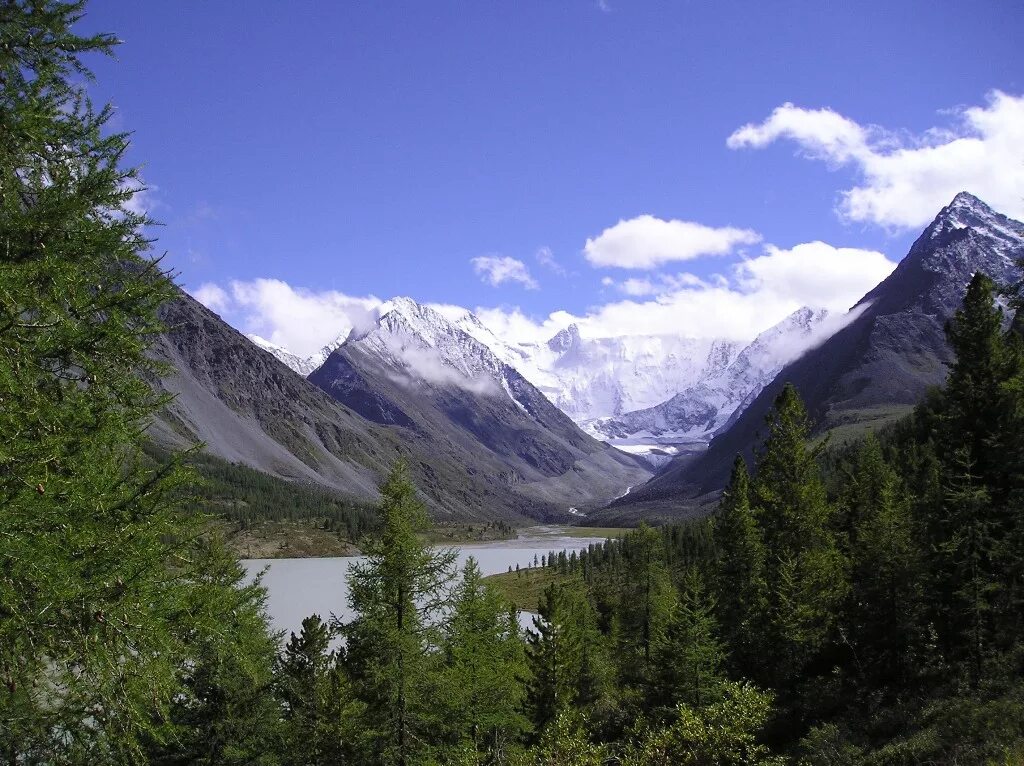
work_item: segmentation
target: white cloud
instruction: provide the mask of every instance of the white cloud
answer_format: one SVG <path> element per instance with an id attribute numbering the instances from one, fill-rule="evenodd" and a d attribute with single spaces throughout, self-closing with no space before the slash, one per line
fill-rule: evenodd
<path id="1" fill-rule="evenodd" d="M 526 314 L 518 307 L 477 307 L 473 311 L 487 328 L 500 338 L 508 342 L 541 343 L 547 341 L 559 331 L 578 319 L 575 315 L 561 310 L 553 312 L 543 319 L 538 320 Z"/>
<path id="2" fill-rule="evenodd" d="M 631 296 L 639 296 L 652 295 L 660 292 L 659 287 L 649 279 L 643 278 L 630 278 L 618 284 L 618 289 L 624 293 Z"/>
<path id="3" fill-rule="evenodd" d="M 829 109 L 808 110 L 786 103 L 775 109 L 765 121 L 759 124 L 748 124 L 740 128 L 728 137 L 727 146 L 732 149 L 747 148 L 762 148 L 784 136 L 795 141 L 812 157 L 837 162 L 846 162 L 863 156 L 869 151 L 869 130 Z"/>
<path id="4" fill-rule="evenodd" d="M 511 342 L 544 342 L 574 321 L 586 337 L 663 334 L 705 338 L 716 337 L 747 341 L 804 305 L 844 312 L 896 267 L 878 252 L 837 247 L 821 242 L 811 242 L 784 249 L 768 245 L 761 255 L 735 264 L 729 272 L 703 280 L 690 273 L 653 274 L 647 279 L 610 282 L 629 297 L 595 306 L 578 315 L 558 310 L 538 320 L 514 306 L 474 308 L 482 323 L 499 337 Z M 372 321 L 381 302 L 375 296 L 357 297 L 334 291 L 315 291 L 297 288 L 275 278 L 231 282 L 227 289 L 208 282 L 192 292 L 196 298 L 220 313 L 245 333 L 257 334 L 301 356 L 309 356 L 341 334 Z M 466 309 L 450 305 L 431 304 L 451 320 L 461 318 Z"/>
<path id="5" fill-rule="evenodd" d="M 193 298 L 194 298 L 212 311 L 219 313 L 227 311 L 231 303 L 230 297 L 226 291 L 214 283 L 207 282 L 201 285 L 194 290 L 189 291 Z"/>
<path id="6" fill-rule="evenodd" d="M 283 281 L 275 279 L 256 279 L 249 281 L 231 281 L 228 291 L 213 283 L 206 283 L 191 293 L 195 298 L 212 310 L 228 315 L 229 319 L 247 334 L 256 334 L 302 357 L 310 356 L 339 336 L 372 320 L 374 310 L 382 302 L 374 296 L 356 297 L 336 291 L 315 291 L 294 287 Z"/>
<path id="7" fill-rule="evenodd" d="M 576 323 L 586 337 L 663 334 L 707 338 L 716 337 L 747 341 L 804 305 L 844 312 L 886 277 L 896 265 L 877 252 L 852 248 L 837 248 L 822 242 L 811 242 L 784 249 L 768 245 L 761 256 L 735 264 L 730 276 L 718 275 L 708 283 L 691 274 L 659 275 L 647 280 L 627 280 L 617 286 L 631 297 L 593 307 L 581 316 L 559 311 L 536 321 L 517 308 L 476 309 L 482 321 L 501 337 L 514 342 L 543 342 L 571 323 Z"/>
<path id="8" fill-rule="evenodd" d="M 705 282 L 692 273 L 684 272 L 677 274 L 659 274 L 651 278 L 630 278 L 616 284 L 612 279 L 602 283 L 609 286 L 614 285 L 624 294 L 636 297 L 648 295 L 659 295 L 687 288 L 706 286 Z"/>
<path id="9" fill-rule="evenodd" d="M 530 274 L 526 265 L 520 260 L 506 256 L 479 256 L 471 260 L 475 273 L 479 275 L 483 281 L 493 286 L 497 286 L 505 282 L 518 282 L 528 289 L 538 289 L 539 285 Z"/>
<path id="10" fill-rule="evenodd" d="M 535 254 L 535 258 L 541 266 L 558 275 L 563 276 L 567 274 L 566 270 L 555 258 L 550 247 L 544 246 L 538 249 Z"/>
<path id="11" fill-rule="evenodd" d="M 755 294 L 765 292 L 784 297 L 802 305 L 819 306 L 835 311 L 845 311 L 867 292 L 890 274 L 896 265 L 880 252 L 853 248 L 837 248 L 820 241 L 796 245 L 790 249 L 781 249 L 771 245 L 766 246 L 764 255 L 736 264 L 736 283 L 746 294 Z"/>
<path id="12" fill-rule="evenodd" d="M 859 174 L 859 184 L 842 192 L 837 212 L 846 220 L 873 223 L 892 228 L 915 228 L 925 225 L 960 191 L 969 191 L 1004 213 L 1017 218 L 1024 218 L 1024 98 L 993 90 L 986 105 L 957 109 L 953 126 L 933 128 L 917 136 L 901 134 L 875 126 L 863 126 L 829 109 L 804 109 L 788 103 L 776 108 L 764 122 L 740 127 L 726 140 L 729 148 L 760 148 L 781 139 L 793 140 L 810 158 L 822 160 L 834 167 L 852 165 Z"/>
<path id="13" fill-rule="evenodd" d="M 405 344 L 391 349 L 394 354 L 405 366 L 404 376 L 390 376 L 395 382 L 408 387 L 415 387 L 422 381 L 443 386 L 455 386 L 482 395 L 496 395 L 500 390 L 496 381 L 482 373 L 476 376 L 471 376 L 449 365 L 438 350 L 431 347 L 425 347 L 414 344 Z"/>
<path id="14" fill-rule="evenodd" d="M 583 253 L 592 266 L 638 269 L 651 269 L 671 261 L 684 261 L 706 256 L 720 256 L 730 254 L 737 246 L 758 243 L 762 237 L 752 230 L 729 227 L 715 228 L 689 221 L 660 219 L 651 215 L 643 215 L 627 220 L 621 220 L 615 225 L 606 229 L 596 237 L 587 239 Z"/>

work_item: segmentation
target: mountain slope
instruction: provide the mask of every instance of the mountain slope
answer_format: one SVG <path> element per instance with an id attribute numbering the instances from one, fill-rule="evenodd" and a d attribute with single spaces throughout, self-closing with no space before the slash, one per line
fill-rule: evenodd
<path id="1" fill-rule="evenodd" d="M 531 499 L 548 514 L 567 514 L 570 507 L 596 507 L 646 479 L 651 473 L 638 461 L 588 436 L 511 366 L 500 359 L 487 346 L 436 311 L 406 298 L 397 298 L 382 306 L 375 326 L 349 336 L 308 379 L 369 421 L 400 430 L 410 438 L 433 440 L 437 457 L 462 465 L 469 474 L 491 476 L 524 497 Z"/>
<path id="2" fill-rule="evenodd" d="M 796 385 L 819 432 L 844 427 L 862 428 L 889 420 L 909 411 L 929 387 L 943 383 L 951 356 L 944 334 L 944 325 L 960 305 L 967 282 L 980 269 L 1001 284 L 1020 278 L 1016 261 L 1024 256 L 1024 225 L 1000 215 L 969 193 L 960 193 L 924 231 L 895 271 L 853 307 L 857 317 L 823 344 L 785 367 L 726 432 L 715 438 L 706 454 L 690 461 L 676 460 L 659 476 L 606 511 L 634 515 L 670 513 L 698 502 L 699 498 L 724 486 L 735 453 L 751 454 L 769 409 L 786 381 Z"/>
<path id="3" fill-rule="evenodd" d="M 316 483 L 355 499 L 375 500 L 377 483 L 396 458 L 404 458 L 434 518 L 523 520 L 555 512 L 556 505 L 525 495 L 499 476 L 503 464 L 472 461 L 472 448 L 454 459 L 429 428 L 412 431 L 374 423 L 341 404 L 257 346 L 183 292 L 162 309 L 169 329 L 155 344 L 153 352 L 177 371 L 155 384 L 177 397 L 152 425 L 149 434 L 158 445 L 181 448 L 202 440 L 208 453 L 285 479 Z"/>

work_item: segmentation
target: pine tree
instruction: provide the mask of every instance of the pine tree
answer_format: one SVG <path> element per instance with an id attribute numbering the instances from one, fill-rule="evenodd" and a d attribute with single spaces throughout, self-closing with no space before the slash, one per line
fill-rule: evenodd
<path id="1" fill-rule="evenodd" d="M 662 639 L 676 601 L 675 593 L 665 561 L 666 555 L 663 538 L 659 532 L 642 523 L 629 537 L 629 552 L 618 602 L 616 626 L 617 659 L 622 672 L 622 680 L 626 685 L 643 686 L 649 685 L 653 678 L 653 647 Z"/>
<path id="2" fill-rule="evenodd" d="M 714 615 L 714 601 L 709 595 L 700 572 L 694 567 L 689 567 L 683 578 L 680 596 L 672 612 L 670 621 L 655 650 L 655 665 L 658 669 L 655 700 L 651 706 L 673 711 L 680 702 L 699 708 L 717 700 L 719 689 L 723 680 L 724 649 L 718 638 L 718 627 Z"/>
<path id="3" fill-rule="evenodd" d="M 1024 453 L 1024 370 L 1019 339 L 1003 332 L 1003 313 L 994 300 L 995 287 L 989 278 L 978 272 L 969 285 L 961 308 L 947 326 L 947 337 L 956 356 L 943 394 L 931 416 L 938 433 L 936 444 L 943 495 L 931 512 L 931 543 L 940 554 L 933 562 L 938 615 L 951 654 L 965 660 L 972 685 L 980 683 L 984 660 L 1001 640 L 1005 648 L 1013 644 L 1021 626 L 1022 586 L 1020 555 L 1024 551 L 1021 512 L 1024 483 L 1020 461 Z"/>
<path id="4" fill-rule="evenodd" d="M 717 613 L 724 641 L 730 652 L 730 664 L 739 677 L 750 676 L 759 665 L 759 626 L 766 617 L 765 569 L 766 554 L 762 537 L 749 499 L 749 479 L 746 464 L 742 456 L 736 456 L 730 481 L 718 510 L 714 531 L 715 546 L 717 551 L 716 584 Z"/>
<path id="5" fill-rule="evenodd" d="M 885 684 L 900 689 L 909 682 L 922 642 L 923 577 L 921 551 L 916 541 L 909 502 L 896 472 L 884 461 L 879 440 L 872 433 L 864 441 L 859 450 L 847 501 L 853 521 L 851 548 L 851 639 L 856 648 L 856 659 L 863 673 L 871 674 L 867 681 L 873 689 Z"/>
<path id="6" fill-rule="evenodd" d="M 949 493 L 947 497 L 947 532 L 937 552 L 943 591 L 948 597 L 948 610 L 944 613 L 948 644 L 954 658 L 965 662 L 970 685 L 975 689 L 981 683 L 985 660 L 990 655 L 993 628 L 990 611 L 999 589 L 1001 572 L 992 570 L 993 525 L 990 519 L 991 499 L 987 490 L 977 479 L 975 468 L 969 457 L 969 448 L 965 446 L 959 454 L 959 464 L 951 466 L 953 472 L 948 478 Z"/>
<path id="7" fill-rule="evenodd" d="M 751 493 L 757 510 L 756 520 L 762 532 L 767 555 L 765 573 L 768 614 L 763 645 L 769 659 L 765 664 L 768 675 L 760 679 L 775 684 L 794 679 L 828 640 L 846 592 L 845 563 L 837 547 L 831 526 L 833 511 L 827 500 L 816 450 L 809 447 L 810 425 L 806 411 L 794 387 L 788 383 L 776 400 L 774 408 L 768 417 L 769 435 L 759 454 Z"/>
<path id="8" fill-rule="evenodd" d="M 946 461 L 957 460 L 952 456 L 966 446 L 968 458 L 980 479 L 989 489 L 994 503 L 1002 505 L 1010 491 L 1008 472 L 1020 467 L 1007 465 L 1008 441 L 1015 437 L 1005 429 L 1006 419 L 1011 414 L 1005 406 L 1007 384 L 1019 370 L 1015 356 L 1003 333 L 1003 311 L 994 301 L 995 284 L 980 271 L 971 279 L 961 308 L 947 325 L 946 334 L 956 359 L 950 369 L 945 390 L 945 436 L 939 443 Z"/>
<path id="9" fill-rule="evenodd" d="M 315 614 L 304 619 L 299 634 L 292 633 L 277 663 L 275 670 L 277 695 L 283 706 L 282 763 L 291 766 L 315 763 L 343 763 L 355 752 L 357 738 L 352 732 L 356 719 L 357 704 L 351 698 L 351 692 L 337 653 L 331 649 L 332 632 L 328 624 Z"/>
<path id="10" fill-rule="evenodd" d="M 561 713 L 571 707 L 582 709 L 599 708 L 609 692 L 610 669 L 603 638 L 597 626 L 597 616 L 587 596 L 583 582 L 575 578 L 565 583 L 552 583 L 545 590 L 539 606 L 539 615 L 533 619 L 533 630 L 527 633 L 527 657 L 530 674 L 527 702 L 531 720 L 537 730 L 541 731 Z"/>
<path id="11" fill-rule="evenodd" d="M 424 748 L 425 729 L 435 702 L 430 696 L 432 676 L 437 670 L 437 650 L 441 643 L 438 621 L 454 574 L 455 551 L 431 549 L 417 534 L 426 526 L 426 514 L 402 463 L 397 463 L 381 488 L 380 516 L 383 524 L 381 538 L 366 545 L 366 562 L 353 566 L 349 574 L 349 606 L 357 617 L 341 628 L 347 643 L 347 664 L 358 696 L 367 706 L 363 722 L 377 761 L 405 766 L 418 760 Z"/>
<path id="12" fill-rule="evenodd" d="M 85 4 L 50 0 L 8 0 L 0 4 L 0 435 L 0 722 L 0 751 L 9 762 L 138 762 L 181 692 L 181 667 L 197 660 L 195 646 L 210 645 L 225 657 L 231 648 L 215 640 L 223 619 L 194 598 L 206 592 L 208 603 L 229 603 L 235 598 L 230 572 L 214 583 L 198 566 L 204 557 L 191 551 L 200 519 L 179 513 L 181 476 L 176 459 L 157 464 L 141 450 L 146 424 L 163 400 L 148 383 L 164 370 L 147 353 L 161 328 L 157 310 L 174 288 L 148 252 L 147 216 L 133 211 L 130 201 L 141 185 L 137 172 L 122 165 L 130 137 L 111 128 L 112 107 L 95 108 L 88 98 L 89 73 L 83 57 L 112 54 L 117 41 L 112 34 L 80 35 L 75 30 Z M 245 621 L 252 634 L 237 639 L 259 643 L 267 633 L 256 619 Z"/>
<path id="13" fill-rule="evenodd" d="M 445 665 L 442 674 L 438 729 L 447 733 L 448 744 L 457 750 L 466 746 L 479 756 L 503 753 L 528 725 L 520 712 L 524 695 L 523 680 L 526 674 L 524 648 L 516 612 L 483 579 L 475 560 L 471 556 L 464 566 L 462 579 L 456 590 L 444 642 Z"/>

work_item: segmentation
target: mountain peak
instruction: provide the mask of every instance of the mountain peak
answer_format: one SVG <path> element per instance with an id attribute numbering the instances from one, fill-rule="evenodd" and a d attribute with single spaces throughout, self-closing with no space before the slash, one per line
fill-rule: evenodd
<path id="1" fill-rule="evenodd" d="M 245 336 L 256 346 L 269 353 L 301 376 L 305 377 L 317 367 L 319 363 L 314 360 L 301 357 L 283 347 L 255 334 Z"/>
<path id="2" fill-rule="evenodd" d="M 573 323 L 566 328 L 558 332 L 549 340 L 547 344 L 549 348 L 557 353 L 563 353 L 571 349 L 580 345 L 581 341 L 580 333 L 577 324 Z"/>
<path id="3" fill-rule="evenodd" d="M 395 313 L 406 315 L 417 315 L 423 312 L 425 307 L 420 304 L 412 298 L 405 296 L 396 296 L 385 302 L 380 305 L 378 311 L 378 316 L 382 318 L 388 314 Z"/>
<path id="4" fill-rule="evenodd" d="M 989 233 L 1004 236 L 1008 235 L 1007 224 L 1013 224 L 1012 220 L 994 210 L 982 200 L 968 192 L 962 191 L 956 195 L 952 201 L 940 211 L 928 229 L 932 239 L 942 234 L 964 229 L 976 229 Z M 1011 236 L 1018 233 L 1012 232 Z"/>
<path id="5" fill-rule="evenodd" d="M 951 209 L 973 209 L 978 208 L 991 211 L 985 203 L 979 198 L 967 191 L 960 191 L 954 198 L 948 207 Z"/>

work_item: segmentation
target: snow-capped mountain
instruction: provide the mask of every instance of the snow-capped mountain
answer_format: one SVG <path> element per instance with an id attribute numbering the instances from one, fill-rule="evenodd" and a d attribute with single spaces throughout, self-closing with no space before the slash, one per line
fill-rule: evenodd
<path id="1" fill-rule="evenodd" d="M 412 440 L 428 438 L 471 474 L 487 473 L 514 487 L 516 492 L 535 501 L 545 514 L 554 506 L 567 514 L 569 507 L 606 502 L 649 476 L 649 472 L 637 461 L 587 435 L 511 365 L 499 358 L 488 346 L 435 309 L 406 298 L 396 298 L 379 306 L 376 321 L 368 327 L 354 329 L 308 380 L 368 420 L 405 431 Z"/>
<path id="2" fill-rule="evenodd" d="M 496 394 L 501 390 L 520 407 L 524 406 L 511 390 L 509 381 L 514 369 L 502 361 L 485 345 L 432 308 L 405 297 L 397 297 L 381 305 L 378 310 L 378 319 L 374 327 L 361 331 L 353 331 L 339 346 L 357 346 L 365 353 L 372 353 L 411 383 L 451 385 L 482 394 Z"/>
<path id="3" fill-rule="evenodd" d="M 812 341 L 810 335 L 823 321 L 825 313 L 804 308 L 760 336 L 749 347 L 738 341 L 661 335 L 585 339 L 575 323 L 563 329 L 545 343 L 509 343 L 495 335 L 475 314 L 462 308 L 425 306 L 409 298 L 397 298 L 380 305 L 374 325 L 344 334 L 313 357 L 303 359 L 259 338 L 253 340 L 304 376 L 319 368 L 334 350 L 350 343 L 388 363 L 391 376 L 435 384 L 452 384 L 480 394 L 510 389 L 505 368 L 513 370 L 591 435 L 627 451 L 642 454 L 655 462 L 672 456 L 681 444 L 702 450 L 710 436 L 761 389 L 776 371 Z"/>
<path id="4" fill-rule="evenodd" d="M 742 345 L 734 341 L 658 335 L 584 339 L 574 324 L 549 340 L 540 356 L 557 385 L 551 393 L 554 402 L 580 423 L 602 416 L 613 416 L 655 405 L 707 377 L 723 370 L 734 360 Z"/>
<path id="5" fill-rule="evenodd" d="M 247 338 L 260 348 L 269 353 L 301 376 L 306 377 L 319 365 L 313 358 L 303 358 L 274 343 L 254 334 L 248 334 Z"/>
<path id="6" fill-rule="evenodd" d="M 344 342 L 348 336 L 346 332 L 311 356 L 305 357 L 300 356 L 279 345 L 273 343 L 255 334 L 245 336 L 257 346 L 271 354 L 276 358 L 301 376 L 306 377 L 320 366 L 334 350 Z"/>
<path id="7" fill-rule="evenodd" d="M 723 368 L 710 367 L 700 380 L 656 406 L 629 412 L 617 417 L 600 418 L 584 423 L 584 430 L 625 450 L 652 456 L 655 463 L 658 457 L 675 454 L 683 444 L 699 449 L 716 433 L 724 429 L 732 420 L 778 373 L 784 366 L 812 346 L 821 342 L 838 328 L 840 317 L 830 318 L 828 310 L 803 307 L 761 334 Z"/>
<path id="8" fill-rule="evenodd" d="M 677 393 L 723 371 L 732 363 L 743 346 L 740 342 L 716 339 L 699 339 L 665 335 L 584 338 L 575 323 L 560 331 L 545 343 L 507 343 L 486 328 L 474 314 L 467 311 L 454 318 L 455 324 L 486 346 L 500 359 L 517 370 L 564 412 L 579 423 L 654 406 L 665 401 Z"/>
<path id="9" fill-rule="evenodd" d="M 999 284 L 1012 284 L 1023 278 L 1019 264 L 1024 258 L 1024 224 L 1000 214 L 972 195 L 963 191 L 950 202 L 921 234 L 896 269 L 849 312 L 852 319 L 829 338 L 788 364 L 711 444 L 710 449 L 694 461 L 675 461 L 651 483 L 630 493 L 628 503 L 636 509 L 678 508 L 725 485 L 736 454 L 750 456 L 763 430 L 764 419 L 785 383 L 796 385 L 818 432 L 842 427 L 847 433 L 877 428 L 908 413 L 930 387 L 944 383 L 952 356 L 943 328 L 960 307 L 967 287 L 975 272 L 983 272 Z"/>

